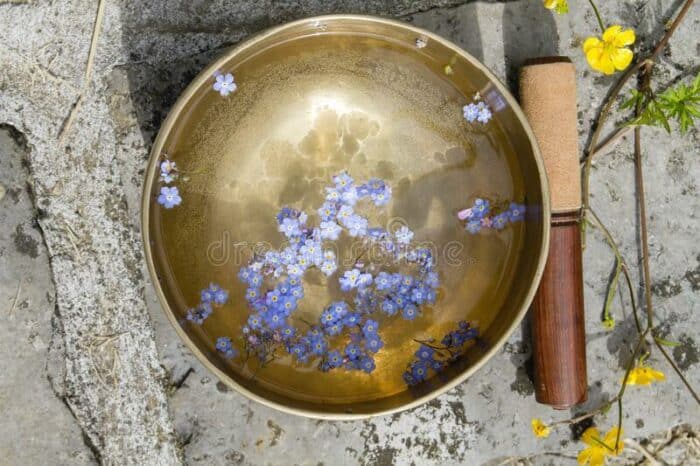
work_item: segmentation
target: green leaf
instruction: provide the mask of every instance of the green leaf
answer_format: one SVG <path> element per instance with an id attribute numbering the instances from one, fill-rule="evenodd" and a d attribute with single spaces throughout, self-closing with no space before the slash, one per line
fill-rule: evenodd
<path id="1" fill-rule="evenodd" d="M 615 322 L 611 314 L 610 310 L 612 306 L 612 302 L 616 293 L 617 286 L 622 268 L 622 262 L 616 258 L 616 264 L 615 271 L 608 289 L 604 305 L 603 314 L 603 326 L 608 329 L 614 328 Z"/>
<path id="2" fill-rule="evenodd" d="M 695 120 L 700 118 L 700 74 L 698 74 L 690 85 L 682 83 L 668 89 L 656 96 L 651 92 L 643 93 L 633 89 L 630 93 L 630 97 L 620 105 L 622 109 L 641 109 L 638 115 L 625 124 L 635 126 L 641 125 L 663 127 L 667 132 L 671 132 L 670 120 L 675 120 L 679 127 L 681 134 L 687 133 L 695 124 Z"/>
<path id="3" fill-rule="evenodd" d="M 672 347 L 676 347 L 681 346 L 681 343 L 671 341 L 658 337 L 655 336 L 654 339 L 656 342 L 664 346 Z"/>
<path id="4" fill-rule="evenodd" d="M 621 104 L 621 108 L 624 109 L 631 108 L 635 108 L 639 104 L 643 103 L 644 95 L 635 89 L 631 90 L 631 91 L 631 97 L 627 100 Z"/>
<path id="5" fill-rule="evenodd" d="M 657 105 L 653 103 L 656 118 L 668 133 L 671 133 L 671 129 L 670 124 L 666 115 Z"/>
<path id="6" fill-rule="evenodd" d="M 696 118 L 700 117 L 700 74 L 699 74 L 689 86 L 682 83 L 663 92 L 658 98 L 659 108 L 670 118 L 674 119 L 678 122 L 682 135 L 694 126 Z"/>

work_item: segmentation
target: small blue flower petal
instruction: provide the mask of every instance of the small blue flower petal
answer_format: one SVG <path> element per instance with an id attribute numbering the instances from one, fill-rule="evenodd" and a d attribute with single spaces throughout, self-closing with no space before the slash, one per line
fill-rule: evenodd
<path id="1" fill-rule="evenodd" d="M 167 209 L 170 209 L 180 204 L 182 200 L 177 187 L 161 187 L 157 202 Z"/>
<path id="2" fill-rule="evenodd" d="M 375 364 L 374 359 L 369 356 L 364 356 L 360 361 L 360 366 L 363 371 L 367 373 L 371 373 L 375 368 Z"/>

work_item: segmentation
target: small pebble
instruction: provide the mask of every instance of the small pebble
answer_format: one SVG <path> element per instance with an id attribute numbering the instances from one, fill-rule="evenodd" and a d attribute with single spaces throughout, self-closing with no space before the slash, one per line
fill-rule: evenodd
<path id="1" fill-rule="evenodd" d="M 224 393 L 230 392 L 231 390 L 227 385 L 220 381 L 218 383 L 217 381 L 216 387 L 219 392 Z"/>

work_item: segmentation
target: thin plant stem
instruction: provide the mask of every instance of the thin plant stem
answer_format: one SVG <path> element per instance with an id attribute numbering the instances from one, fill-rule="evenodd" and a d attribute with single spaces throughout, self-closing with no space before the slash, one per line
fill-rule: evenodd
<path id="1" fill-rule="evenodd" d="M 645 302 L 645 308 L 647 316 L 647 325 L 649 328 L 653 327 L 653 309 L 651 291 L 651 282 L 649 258 L 648 233 L 643 171 L 643 167 L 641 143 L 641 128 L 637 126 L 634 130 L 634 161 L 636 194 L 639 211 L 640 233 L 640 239 L 642 250 L 642 266 Z M 640 73 L 638 84 L 638 90 L 641 92 L 646 92 L 650 90 L 651 77 L 653 69 L 653 63 L 649 63 L 643 67 Z M 642 111 L 642 103 L 638 102 L 636 108 L 636 115 L 639 116 Z"/>
<path id="2" fill-rule="evenodd" d="M 640 238 L 642 249 L 642 267 L 644 279 L 644 285 L 645 303 L 647 318 L 647 324 L 649 328 L 653 328 L 653 306 L 651 290 L 651 283 L 648 238 L 648 232 L 646 208 L 644 185 L 643 164 L 641 146 L 641 133 L 640 128 L 635 128 L 634 137 L 634 149 L 635 175 L 640 221 Z M 700 399 L 675 363 L 674 363 L 658 341 L 653 339 L 657 347 L 680 377 L 682 381 L 696 401 L 700 404 Z M 641 77 L 639 86 L 641 91 L 649 90 L 650 82 L 653 65 L 649 65 L 643 72 Z"/>
<path id="3" fill-rule="evenodd" d="M 582 199 L 584 214 L 589 207 L 590 181 L 590 175 L 592 160 L 593 149 L 597 145 L 601 131 L 607 119 L 611 109 L 617 97 L 626 83 L 646 62 L 646 60 L 637 63 L 626 72 L 609 94 L 603 107 L 594 125 L 595 129 L 584 153 L 582 189 Z M 585 250 L 585 234 L 583 240 L 583 246 Z"/>
<path id="4" fill-rule="evenodd" d="M 676 18 L 654 49 L 650 57 L 649 57 L 653 62 L 657 57 L 663 50 L 666 46 L 675 31 L 681 23 L 687 13 L 694 2 L 694 0 L 687 0 L 683 6 L 676 17 Z"/>
<path id="5" fill-rule="evenodd" d="M 611 109 L 621 91 L 630 78 L 633 76 L 646 65 L 653 62 L 664 49 L 694 2 L 694 0 L 686 0 L 672 24 L 667 30 L 650 55 L 644 59 L 640 60 L 627 70 L 608 94 L 600 112 L 594 124 L 594 130 L 584 152 L 582 190 L 584 213 L 589 204 L 589 191 L 590 173 L 592 158 L 604 125 L 609 115 Z M 584 249 L 586 241 L 585 234 L 585 222 L 582 234 L 582 245 Z M 593 1 L 589 0 L 594 7 Z"/>
<path id="6" fill-rule="evenodd" d="M 598 227 L 605 237 L 607 242 L 621 265 L 621 270 L 627 285 L 636 326 L 638 333 L 642 333 L 642 328 L 638 313 L 638 309 L 628 266 L 617 244 L 609 230 L 600 219 L 593 209 L 589 208 L 590 215 L 594 222 L 594 226 Z M 590 219 L 587 219 L 588 222 L 593 224 Z"/>
<path id="7" fill-rule="evenodd" d="M 549 425 L 554 426 L 564 424 L 574 424 L 594 416 L 608 409 L 611 404 L 617 403 L 618 407 L 618 433 L 614 447 L 618 446 L 620 439 L 620 432 L 622 425 L 622 400 L 628 383 L 629 375 L 634 367 L 636 360 L 641 348 L 645 345 L 646 338 L 651 329 L 649 327 L 639 334 L 639 338 L 626 368 L 624 377 L 617 395 L 609 401 L 603 404 L 597 408 L 587 413 L 577 417 L 561 421 L 555 422 Z M 605 447 L 613 451 L 613 449 L 608 446 Z"/>
<path id="8" fill-rule="evenodd" d="M 660 343 L 655 339 L 654 340 L 655 344 L 664 357 L 671 366 L 682 381 L 697 403 L 700 404 L 700 398 L 684 375 L 680 369 Z"/>
<path id="9" fill-rule="evenodd" d="M 448 356 L 452 357 L 456 354 L 450 349 L 452 348 L 445 346 L 441 346 L 435 345 L 427 341 L 416 339 L 414 339 L 414 341 L 423 345 L 431 348 L 436 350 L 437 351 L 445 351 L 450 355 Z"/>
<path id="10" fill-rule="evenodd" d="M 628 438 L 624 442 L 628 444 L 636 450 L 640 452 L 646 459 L 649 462 L 650 466 L 661 466 L 661 463 L 645 448 L 639 443 L 633 440 Z"/>
<path id="11" fill-rule="evenodd" d="M 594 131 L 584 153 L 587 157 L 591 154 L 598 141 L 600 133 L 609 113 L 611 107 L 621 90 L 629 79 L 635 75 L 648 62 L 653 62 L 663 50 L 682 21 L 695 0 L 687 0 L 673 22 L 649 56 L 639 61 L 629 68 L 611 91 L 606 98 L 605 103 L 595 123 Z"/>
<path id="12" fill-rule="evenodd" d="M 598 9 L 596 5 L 593 0 L 589 0 L 589 2 L 594 12 L 601 30 L 601 34 L 605 32 L 605 27 Z"/>
<path id="13" fill-rule="evenodd" d="M 636 126 L 634 134 L 634 149 L 635 175 L 640 221 L 640 232 L 642 247 L 642 265 L 644 277 L 644 287 L 646 306 L 648 330 L 653 328 L 653 310 L 651 292 L 651 282 L 649 260 L 648 233 L 644 187 L 643 168 L 641 148 L 641 135 L 640 128 Z M 689 9 L 694 0 L 687 0 L 669 29 L 652 53 L 652 57 L 656 57 L 663 49 Z M 654 342 L 659 350 L 675 371 L 698 404 L 700 404 L 700 398 L 677 366 L 656 338 L 653 338 Z M 646 64 L 641 73 L 638 85 L 639 91 L 649 91 L 654 63 L 650 62 Z M 639 104 L 636 109 L 638 115 L 641 110 Z"/>
<path id="14" fill-rule="evenodd" d="M 617 422 L 618 429 L 615 444 L 614 442 L 614 447 L 616 450 L 619 443 L 622 427 L 622 418 L 623 410 L 622 401 L 628 382 L 629 375 L 635 364 L 636 357 L 645 341 L 646 337 L 650 330 L 648 327 L 640 336 L 636 346 L 631 356 L 630 362 L 627 367 L 617 398 L 618 410 L 618 424 Z"/>
<path id="15" fill-rule="evenodd" d="M 634 290 L 627 265 L 623 263 L 622 268 L 624 277 L 625 277 L 628 290 L 631 300 L 633 312 L 636 327 L 638 334 L 642 332 L 641 322 L 639 317 L 636 304 L 636 300 L 634 296 Z M 645 349 L 646 347 L 646 341 L 645 343 Z"/>
<path id="16" fill-rule="evenodd" d="M 589 159 L 594 147 L 597 145 L 602 130 L 612 107 L 617 97 L 628 80 L 636 74 L 647 61 L 647 58 L 636 63 L 630 68 L 628 68 L 624 75 L 620 78 L 613 89 L 608 94 L 601 110 L 594 124 L 594 130 L 584 152 L 584 159 Z"/>
<path id="17" fill-rule="evenodd" d="M 675 19 L 648 57 L 639 61 L 626 71 L 608 94 L 596 119 L 591 137 L 587 145 L 582 162 L 583 166 L 582 186 L 584 219 L 582 235 L 585 248 L 585 225 L 590 224 L 599 228 L 603 233 L 616 258 L 626 282 L 632 305 L 635 323 L 639 337 L 627 366 L 618 394 L 608 402 L 589 412 L 578 417 L 553 423 L 552 426 L 562 424 L 573 424 L 589 418 L 608 409 L 612 403 L 617 403 L 618 413 L 618 430 L 615 442 L 612 448 L 603 442 L 599 442 L 607 449 L 615 452 L 620 442 L 623 417 L 623 399 L 631 372 L 637 361 L 637 356 L 641 353 L 641 361 L 649 355 L 646 338 L 654 329 L 650 282 L 648 236 L 641 153 L 640 127 L 627 126 L 618 128 L 602 143 L 598 145 L 600 134 L 615 101 L 629 79 L 641 71 L 638 86 L 640 90 L 648 89 L 655 60 L 664 49 L 695 0 L 686 0 Z M 634 130 L 635 182 L 639 206 L 643 269 L 644 288 L 645 294 L 646 326 L 644 330 L 640 321 L 629 269 L 611 233 L 589 205 L 589 192 L 590 170 L 593 157 L 608 148 L 632 129 Z M 657 339 L 653 338 L 656 346 L 678 375 L 695 400 L 700 404 L 700 398 L 668 353 Z M 588 0 L 596 14 L 599 24 L 604 29 L 599 13 L 593 1 Z M 636 115 L 644 108 L 638 105 L 636 109 Z"/>
<path id="18" fill-rule="evenodd" d="M 89 50 L 81 90 L 79 95 L 70 110 L 58 135 L 58 147 L 62 146 L 65 138 L 69 133 L 73 122 L 80 109 L 82 103 L 90 85 L 100 36 L 104 20 L 104 15 L 106 2 L 99 0 L 97 3 L 97 9 L 95 19 L 93 23 L 93 27 Z"/>
<path id="19" fill-rule="evenodd" d="M 576 424 L 582 421 L 590 418 L 609 409 L 612 404 L 617 402 L 617 395 L 615 397 L 599 406 L 599 407 L 582 415 L 569 419 L 559 421 L 551 423 L 550 426 L 551 427 L 564 424 Z"/>
<path id="20" fill-rule="evenodd" d="M 591 158 L 596 156 L 605 154 L 607 150 L 611 149 L 621 138 L 627 135 L 627 133 L 634 129 L 635 125 L 625 125 L 618 128 L 602 142 L 593 149 L 590 155 Z"/>
<path id="21" fill-rule="evenodd" d="M 639 209 L 640 225 L 640 238 L 642 250 L 642 266 L 644 287 L 645 303 L 645 308 L 647 316 L 647 327 L 653 327 L 653 310 L 651 292 L 651 283 L 649 257 L 648 234 L 646 208 L 644 186 L 642 157 L 641 146 L 641 128 L 637 127 L 634 131 L 634 155 L 635 175 L 637 191 L 637 197 Z M 650 67 L 643 80 L 648 81 L 650 70 Z"/>

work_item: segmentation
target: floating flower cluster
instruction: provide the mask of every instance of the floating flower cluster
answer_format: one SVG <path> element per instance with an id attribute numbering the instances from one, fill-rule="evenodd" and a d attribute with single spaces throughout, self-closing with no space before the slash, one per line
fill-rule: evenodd
<path id="1" fill-rule="evenodd" d="M 437 373 L 442 371 L 449 363 L 454 361 L 462 354 L 464 345 L 468 342 L 474 340 L 478 337 L 478 329 L 468 322 L 464 321 L 459 321 L 457 329 L 445 335 L 438 346 L 431 341 L 423 341 L 415 354 L 415 359 L 408 366 L 403 375 L 403 379 L 407 385 L 415 385 L 423 381 L 432 373 Z"/>
<path id="2" fill-rule="evenodd" d="M 339 367 L 371 373 L 375 368 L 374 356 L 384 345 L 379 333 L 379 324 L 371 316 L 378 313 L 393 316 L 399 313 L 407 320 L 413 320 L 420 314 L 422 306 L 435 303 L 439 282 L 431 252 L 427 249 L 410 247 L 414 233 L 405 225 L 393 233 L 382 228 L 369 226 L 368 219 L 354 211 L 360 201 L 369 201 L 377 207 L 385 206 L 391 200 L 391 188 L 378 178 L 358 185 L 345 171 L 333 177 L 333 185 L 326 187 L 325 203 L 318 209 L 319 223 L 317 227 L 308 226 L 308 214 L 289 207 L 282 208 L 277 216 L 278 229 L 286 237 L 288 244 L 285 248 L 256 255 L 247 266 L 240 269 L 238 279 L 247 285 L 246 298 L 252 312 L 243 328 L 247 351 L 265 364 L 286 351 L 297 363 L 305 364 L 318 360 L 318 368 L 324 372 Z M 340 288 L 349 298 L 330 303 L 323 311 L 317 323 L 305 323 L 309 328 L 303 331 L 292 325 L 292 316 L 304 294 L 302 278 L 306 272 L 316 268 L 329 278 L 336 273 L 338 262 L 334 251 L 323 248 L 330 241 L 337 241 L 343 232 L 362 241 L 363 248 L 377 247 L 396 266 L 402 261 L 414 274 L 378 270 L 380 265 L 356 261 L 352 268 L 337 275 Z"/>
<path id="3" fill-rule="evenodd" d="M 231 340 L 229 337 L 218 337 L 215 348 L 221 353 L 228 359 L 234 358 L 238 355 L 238 351 L 234 348 L 233 348 Z"/>
<path id="4" fill-rule="evenodd" d="M 167 209 L 173 208 L 181 203 L 182 199 L 179 194 L 178 187 L 161 186 L 160 193 L 157 198 L 157 202 Z M 159 181 L 167 185 L 175 181 L 180 174 L 175 162 L 167 158 L 160 163 L 160 174 Z"/>
<path id="5" fill-rule="evenodd" d="M 228 300 L 228 292 L 215 283 L 212 283 L 206 288 L 200 291 L 200 303 L 195 307 L 188 310 L 186 314 L 186 319 L 191 322 L 200 325 L 211 315 L 215 306 L 223 306 Z"/>
<path id="6" fill-rule="evenodd" d="M 457 215 L 459 219 L 466 222 L 465 226 L 465 230 L 472 234 L 476 234 L 483 228 L 490 228 L 498 230 L 503 230 L 509 223 L 513 223 L 524 220 L 525 206 L 512 201 L 507 208 L 503 209 L 497 214 L 493 212 L 489 201 L 481 198 L 476 198 L 472 207 L 459 211 Z"/>
<path id="7" fill-rule="evenodd" d="M 212 87 L 215 91 L 219 92 L 221 96 L 227 96 L 237 90 L 237 86 L 231 73 L 224 74 L 216 70 L 214 74 L 215 81 Z M 175 186 L 162 186 L 156 201 L 165 208 L 170 209 L 179 205 L 182 201 L 178 188 Z M 166 154 L 166 159 L 161 162 L 160 167 L 160 174 L 159 181 L 167 185 L 173 183 L 178 177 L 180 173 L 175 162 L 168 159 Z"/>
<path id="8" fill-rule="evenodd" d="M 463 107 L 463 115 L 466 120 L 471 123 L 478 122 L 485 124 L 491 120 L 492 116 L 492 112 L 488 105 L 482 100 L 480 94 L 476 93 L 473 98 L 473 102 L 468 104 Z"/>
<path id="9" fill-rule="evenodd" d="M 234 80 L 234 76 L 230 73 L 224 74 L 217 70 L 214 74 L 215 81 L 212 87 L 215 91 L 219 92 L 220 95 L 225 97 L 237 90 L 237 86 Z"/>

